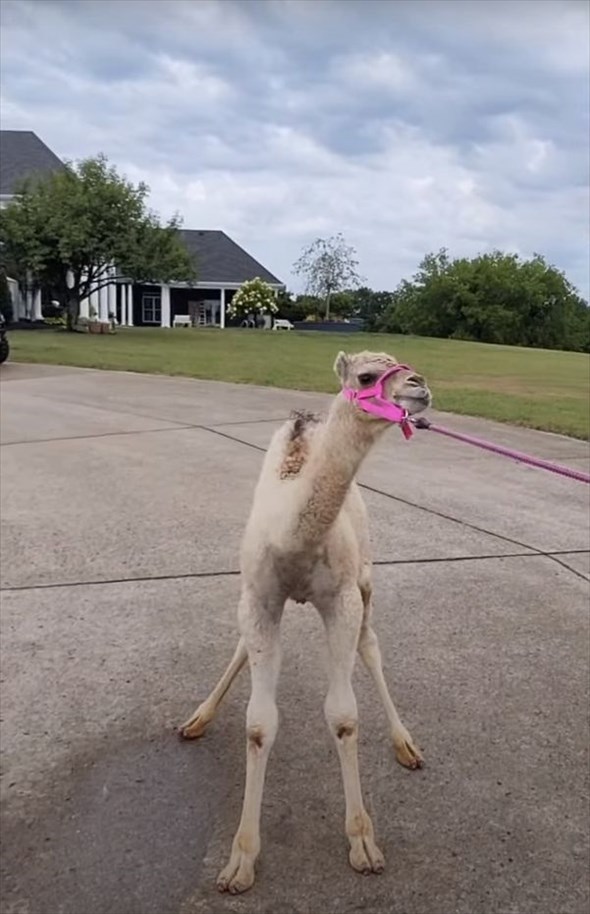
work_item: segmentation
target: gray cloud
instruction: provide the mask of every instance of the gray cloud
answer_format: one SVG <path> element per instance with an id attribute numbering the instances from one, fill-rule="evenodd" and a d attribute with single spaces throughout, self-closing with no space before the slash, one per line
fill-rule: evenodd
<path id="1" fill-rule="evenodd" d="M 291 266 L 303 244 L 320 234 L 342 231 L 357 248 L 363 273 L 374 287 L 390 288 L 411 271 L 425 252 L 445 245 L 455 254 L 470 254 L 495 247 L 547 255 L 588 296 L 588 6 L 583 2 L 477 0 L 308 2 L 304 0 L 167 2 L 135 0 L 4 0 L 2 15 L 2 127 L 34 130 L 60 155 L 72 159 L 102 151 L 134 180 L 145 179 L 152 189 L 152 203 L 164 216 L 180 210 L 188 227 L 224 228 L 294 288 Z"/>

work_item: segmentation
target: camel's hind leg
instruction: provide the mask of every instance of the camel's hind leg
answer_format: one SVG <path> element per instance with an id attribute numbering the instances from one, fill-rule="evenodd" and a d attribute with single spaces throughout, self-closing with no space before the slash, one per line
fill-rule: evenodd
<path id="1" fill-rule="evenodd" d="M 382 702 L 390 726 L 392 739 L 397 760 L 405 767 L 412 769 L 422 768 L 423 763 L 423 756 L 413 741 L 411 736 L 403 724 L 399 716 L 389 692 L 383 673 L 381 653 L 377 636 L 371 624 L 371 583 L 362 581 L 361 592 L 363 598 L 364 616 L 358 644 L 358 651 L 374 682 Z"/>
<path id="2" fill-rule="evenodd" d="M 193 739 L 202 735 L 208 724 L 214 717 L 218 707 L 236 677 L 243 667 L 247 659 L 247 652 L 244 639 L 240 638 L 233 657 L 220 679 L 210 694 L 187 721 L 179 727 L 179 735 L 186 739 Z"/>

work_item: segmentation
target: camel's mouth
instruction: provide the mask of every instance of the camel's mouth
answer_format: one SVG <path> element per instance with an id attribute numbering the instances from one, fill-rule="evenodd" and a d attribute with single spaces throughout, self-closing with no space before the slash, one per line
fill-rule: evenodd
<path id="1" fill-rule="evenodd" d="M 394 397 L 394 401 L 407 410 L 410 415 L 415 415 L 422 412 L 430 407 L 432 403 L 432 397 L 429 389 L 426 388 L 420 391 L 414 390 L 408 392 L 404 392 Z"/>

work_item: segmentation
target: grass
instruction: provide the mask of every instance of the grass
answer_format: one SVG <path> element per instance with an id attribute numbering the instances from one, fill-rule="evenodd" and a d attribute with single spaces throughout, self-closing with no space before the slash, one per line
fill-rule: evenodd
<path id="1" fill-rule="evenodd" d="M 368 334 L 341 335 L 318 332 L 269 332 L 246 330 L 165 330 L 146 328 L 123 328 L 113 335 L 70 334 L 60 331 L 13 331 L 10 335 L 12 361 L 16 361 L 176 375 L 277 387 L 332 392 L 338 388 L 331 367 L 339 349 L 388 351 L 426 375 L 433 391 L 436 408 L 584 438 L 590 435 L 590 357 L 586 354 L 517 348 L 457 341 Z"/>

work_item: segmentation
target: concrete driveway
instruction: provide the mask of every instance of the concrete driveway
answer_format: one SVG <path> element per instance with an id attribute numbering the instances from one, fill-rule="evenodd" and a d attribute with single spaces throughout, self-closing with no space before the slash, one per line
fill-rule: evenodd
<path id="1" fill-rule="evenodd" d="M 3 913 L 8 914 L 349 914 L 588 914 L 588 603 L 590 550 L 588 486 L 420 432 L 409 444 L 392 431 L 361 472 L 372 519 L 376 560 L 376 623 L 394 699 L 428 761 L 422 772 L 410 773 L 395 764 L 380 705 L 360 664 L 355 681 L 361 716 L 361 777 L 387 867 L 381 877 L 359 877 L 348 868 L 339 767 L 322 715 L 325 682 L 321 625 L 310 607 L 290 607 L 285 616 L 279 735 L 270 761 L 263 815 L 263 848 L 255 887 L 239 899 L 217 895 L 213 881 L 227 854 L 241 806 L 244 764 L 243 728 L 249 678 L 243 674 L 207 735 L 197 743 L 178 742 L 173 729 L 207 693 L 233 652 L 238 545 L 264 449 L 276 424 L 294 407 L 325 408 L 328 397 L 150 376 L 7 364 L 1 370 L 2 719 Z M 446 423 L 576 467 L 589 467 L 585 443 L 465 418 L 446 417 Z"/>

